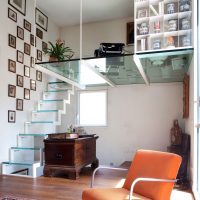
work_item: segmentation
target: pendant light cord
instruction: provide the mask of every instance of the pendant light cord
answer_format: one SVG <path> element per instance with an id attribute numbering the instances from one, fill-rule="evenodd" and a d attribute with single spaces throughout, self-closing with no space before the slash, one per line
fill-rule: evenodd
<path id="1" fill-rule="evenodd" d="M 80 0 L 80 62 L 82 59 L 82 21 L 83 23 L 82 18 L 82 8 L 83 0 Z"/>

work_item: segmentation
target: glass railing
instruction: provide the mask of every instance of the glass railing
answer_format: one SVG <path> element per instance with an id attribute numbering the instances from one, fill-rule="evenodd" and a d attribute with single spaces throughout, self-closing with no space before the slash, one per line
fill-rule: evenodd
<path id="1" fill-rule="evenodd" d="M 155 83 L 176 82 L 182 82 L 184 77 L 185 73 L 187 73 L 189 67 L 193 56 L 193 49 L 180 49 L 178 50 L 167 50 L 164 52 L 155 52 L 143 54 L 137 54 L 137 55 L 146 74 L 148 78 L 150 83 Z"/>
<path id="2" fill-rule="evenodd" d="M 166 51 L 158 52 L 160 51 L 153 52 L 133 54 L 128 54 L 110 57 L 98 58 L 85 58 L 81 61 L 76 59 L 59 62 L 50 62 L 36 63 L 40 70 L 45 69 L 49 71 L 59 75 L 77 84 L 81 86 L 102 85 L 109 85 L 113 86 L 117 85 L 138 84 L 143 84 L 147 82 L 144 77 L 146 77 L 149 83 L 177 82 L 183 81 L 184 74 L 187 72 L 192 59 L 193 53 L 193 48 L 189 48 L 187 49 L 167 49 Z M 138 59 L 139 63 L 134 61 L 134 56 Z"/>

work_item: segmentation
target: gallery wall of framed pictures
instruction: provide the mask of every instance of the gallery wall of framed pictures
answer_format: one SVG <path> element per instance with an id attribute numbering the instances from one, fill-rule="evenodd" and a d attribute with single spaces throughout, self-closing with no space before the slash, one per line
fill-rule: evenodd
<path id="1" fill-rule="evenodd" d="M 21 112 L 24 111 L 26 103 L 30 102 L 34 92 L 38 91 L 37 83 L 42 82 L 42 73 L 34 68 L 35 62 L 43 62 L 43 53 L 48 46 L 48 40 L 43 40 L 47 38 L 48 31 L 48 17 L 40 9 L 36 8 L 34 13 L 35 17 L 35 21 L 29 19 L 34 19 L 34 15 L 30 18 L 28 10 L 28 5 L 30 2 L 26 0 L 8 0 L 8 8 L 7 17 L 12 25 L 12 31 L 15 26 L 15 31 L 8 32 L 8 47 L 10 51 L 15 51 L 17 56 L 9 56 L 7 60 L 8 60 L 8 72 L 11 75 L 16 77 L 16 81 L 11 81 L 8 85 L 8 98 L 10 98 L 16 106 L 8 111 L 8 123 L 15 123 L 17 120 L 17 112 Z M 34 32 L 34 27 L 36 29 Z M 32 24 L 35 23 L 36 25 Z"/>

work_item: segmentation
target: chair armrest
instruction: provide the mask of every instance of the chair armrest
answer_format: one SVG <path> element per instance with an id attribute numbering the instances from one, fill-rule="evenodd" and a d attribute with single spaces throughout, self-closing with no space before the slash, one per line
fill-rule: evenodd
<path id="1" fill-rule="evenodd" d="M 90 188 L 91 187 L 92 189 L 94 182 L 94 180 L 96 172 L 100 169 L 106 169 L 113 170 L 124 171 L 128 171 L 128 169 L 124 168 L 119 168 L 111 167 L 101 166 L 97 168 L 93 171 L 91 182 Z"/>
<path id="2" fill-rule="evenodd" d="M 141 181 L 152 182 L 165 182 L 174 183 L 178 180 L 163 179 L 151 178 L 144 178 L 140 177 L 142 178 L 137 178 L 132 182 L 130 190 L 129 200 L 132 200 L 132 196 L 133 190 L 137 182 Z"/>

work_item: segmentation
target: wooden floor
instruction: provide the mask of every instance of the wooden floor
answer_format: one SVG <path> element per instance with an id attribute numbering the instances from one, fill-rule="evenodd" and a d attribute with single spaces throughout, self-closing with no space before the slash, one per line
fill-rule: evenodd
<path id="1" fill-rule="evenodd" d="M 8 194 L 18 196 L 25 198 L 35 199 L 40 200 L 81 200 L 81 195 L 83 190 L 89 187 L 91 175 L 91 171 L 88 169 L 84 169 L 80 176 L 80 178 L 76 180 L 70 180 L 66 178 L 59 178 L 51 177 L 53 178 L 41 177 L 35 179 L 20 177 L 8 176 L 4 175 L 0 176 L 0 194 Z M 97 174 L 95 181 L 95 185 L 99 187 L 107 186 L 111 186 L 115 187 L 121 185 L 123 181 L 125 174 L 124 172 L 109 172 L 104 170 L 100 170 Z M 179 191 L 174 190 L 171 199 L 176 200 L 193 200 L 192 196 L 189 192 Z"/>

